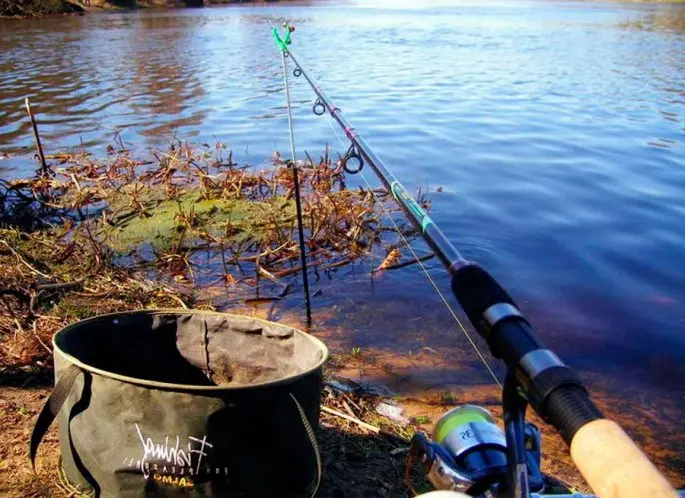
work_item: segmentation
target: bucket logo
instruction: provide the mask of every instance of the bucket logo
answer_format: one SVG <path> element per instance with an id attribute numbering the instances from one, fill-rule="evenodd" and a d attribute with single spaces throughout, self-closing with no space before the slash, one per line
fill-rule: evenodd
<path id="1" fill-rule="evenodd" d="M 165 436 L 163 440 L 154 440 L 150 437 L 145 436 L 138 424 L 134 424 L 141 445 L 142 457 L 134 458 L 126 457 L 123 462 L 124 465 L 140 470 L 146 480 L 152 476 L 156 482 L 185 488 L 194 487 L 193 478 L 201 473 L 205 475 L 228 475 L 228 468 L 212 468 L 202 465 L 208 456 L 208 452 L 214 446 L 208 441 L 206 435 L 201 438 L 189 436 L 183 441 L 180 436 Z"/>
<path id="2" fill-rule="evenodd" d="M 191 478 L 182 477 L 167 475 L 158 474 L 154 474 L 154 479 L 159 482 L 163 484 L 167 484 L 182 488 L 194 488 L 194 483 Z"/>

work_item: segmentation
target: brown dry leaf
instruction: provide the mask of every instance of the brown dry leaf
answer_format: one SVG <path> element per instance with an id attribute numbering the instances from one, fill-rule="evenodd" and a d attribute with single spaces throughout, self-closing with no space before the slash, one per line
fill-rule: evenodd
<path id="1" fill-rule="evenodd" d="M 395 249 L 391 250 L 390 252 L 384 260 L 376 269 L 374 273 L 382 272 L 385 269 L 397 263 L 401 255 L 399 250 L 395 248 Z"/>

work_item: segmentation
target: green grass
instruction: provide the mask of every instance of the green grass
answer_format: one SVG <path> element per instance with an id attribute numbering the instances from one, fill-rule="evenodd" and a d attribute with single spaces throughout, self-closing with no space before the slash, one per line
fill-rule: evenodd
<path id="1" fill-rule="evenodd" d="M 420 425 L 424 425 L 430 423 L 431 423 L 431 418 L 425 415 L 419 415 L 415 417 L 414 416 L 413 420 L 416 424 Z"/>
<path id="2" fill-rule="evenodd" d="M 441 394 L 440 399 L 441 403 L 447 405 L 453 405 L 457 403 L 457 399 L 455 395 L 448 391 L 446 391 Z"/>

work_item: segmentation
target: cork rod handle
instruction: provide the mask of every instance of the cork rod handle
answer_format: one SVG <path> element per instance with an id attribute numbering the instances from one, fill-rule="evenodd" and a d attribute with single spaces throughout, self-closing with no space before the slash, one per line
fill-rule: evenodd
<path id="1" fill-rule="evenodd" d="M 674 498 L 678 496 L 673 488 L 617 423 L 607 419 L 600 419 L 591 422 L 580 428 L 573 438 L 570 448 L 572 459 L 594 492 L 601 498 Z"/>

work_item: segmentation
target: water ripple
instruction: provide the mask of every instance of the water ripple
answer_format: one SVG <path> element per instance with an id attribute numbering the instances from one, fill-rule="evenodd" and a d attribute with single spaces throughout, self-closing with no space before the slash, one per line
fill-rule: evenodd
<path id="1" fill-rule="evenodd" d="M 208 142 L 218 139 L 234 147 L 236 160 L 260 164 L 275 150 L 289 148 L 280 59 L 266 24 L 267 17 L 292 19 L 298 27 L 295 42 L 300 59 L 407 186 L 442 187 L 443 192 L 433 194 L 434 218 L 467 256 L 487 265 L 523 303 L 540 303 L 532 318 L 555 324 L 543 333 L 563 347 L 573 347 L 558 338 L 563 330 L 582 338 L 601 336 L 608 349 L 645 364 L 656 351 L 674 362 L 682 362 L 685 346 L 682 324 L 685 317 L 685 231 L 685 6 L 524 2 L 519 5 L 492 2 L 445 6 L 423 1 L 417 8 L 406 9 L 339 3 L 317 7 L 279 6 L 213 8 L 183 11 L 119 13 L 4 23 L 0 32 L 0 152 L 13 156 L 2 161 L 2 176 L 24 174 L 31 166 L 32 139 L 22 100 L 29 96 L 38 115 L 44 144 L 51 151 L 86 144 L 100 152 L 118 131 L 127 143 L 143 147 L 165 144 L 174 134 Z M 297 148 L 318 154 L 327 142 L 340 149 L 326 122 L 311 113 L 312 93 L 301 79 L 291 78 Z M 654 345 L 640 350 L 646 328 L 654 338 Z M 603 361 L 599 351 L 585 351 L 589 360 Z"/>

